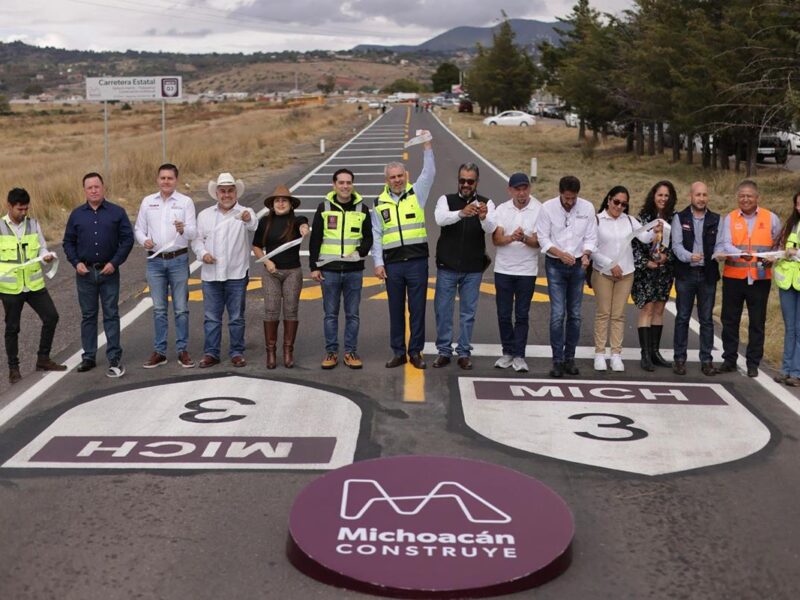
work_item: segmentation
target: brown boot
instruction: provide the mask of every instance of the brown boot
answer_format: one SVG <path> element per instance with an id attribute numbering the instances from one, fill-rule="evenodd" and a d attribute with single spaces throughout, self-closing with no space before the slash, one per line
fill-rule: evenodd
<path id="1" fill-rule="evenodd" d="M 36 371 L 66 371 L 67 368 L 66 365 L 57 364 L 49 357 L 38 357 L 36 364 Z"/>
<path id="2" fill-rule="evenodd" d="M 284 320 L 284 337 L 283 341 L 284 361 L 284 366 L 291 369 L 294 365 L 293 351 L 299 322 L 295 320 L 295 321 Z"/>
<path id="3" fill-rule="evenodd" d="M 277 341 L 279 321 L 263 321 L 266 349 L 266 369 L 275 369 L 277 365 Z"/>

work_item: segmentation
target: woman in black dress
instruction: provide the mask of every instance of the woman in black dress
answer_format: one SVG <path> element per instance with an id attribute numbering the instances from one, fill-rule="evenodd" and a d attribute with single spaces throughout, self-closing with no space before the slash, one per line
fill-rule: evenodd
<path id="1" fill-rule="evenodd" d="M 273 370 L 277 365 L 276 349 L 278 327 L 282 311 L 284 323 L 284 366 L 290 368 L 294 366 L 293 351 L 298 327 L 299 299 L 303 284 L 298 244 L 279 253 L 263 262 L 262 285 L 265 306 L 264 329 L 266 348 L 266 367 Z M 270 212 L 260 219 L 253 240 L 253 252 L 258 260 L 285 243 L 304 237 L 309 231 L 308 219 L 303 216 L 296 216 L 294 211 L 300 204 L 300 200 L 292 195 L 287 186 L 280 186 L 263 202 Z"/>
<path id="2" fill-rule="evenodd" d="M 631 295 L 636 305 L 640 310 L 638 320 L 638 331 L 641 350 L 641 367 L 648 371 L 654 371 L 654 366 L 671 367 L 671 363 L 664 359 L 659 350 L 663 326 L 663 313 L 673 285 L 673 258 L 669 239 L 657 234 L 653 242 L 648 245 L 634 238 L 633 245 L 635 271 Z M 670 224 L 674 215 L 677 196 L 674 185 L 668 181 L 660 181 L 651 188 L 646 197 L 644 205 L 638 216 L 644 225 L 658 218 Z"/>

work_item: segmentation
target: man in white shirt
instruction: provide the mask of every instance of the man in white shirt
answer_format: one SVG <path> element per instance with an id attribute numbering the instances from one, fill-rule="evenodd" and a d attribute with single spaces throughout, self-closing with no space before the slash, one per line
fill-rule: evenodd
<path id="1" fill-rule="evenodd" d="M 172 297 L 175 324 L 177 360 L 183 368 L 193 368 L 195 364 L 188 352 L 189 322 L 188 291 L 189 265 L 188 260 L 188 243 L 196 234 L 196 221 L 194 204 L 190 198 L 176 191 L 178 183 L 178 167 L 169 163 L 159 166 L 157 181 L 159 192 L 146 196 L 141 203 L 134 230 L 137 242 L 147 250 L 148 256 L 146 276 L 153 304 L 154 332 L 154 352 L 143 365 L 144 368 L 154 368 L 167 363 L 168 311 L 168 297 Z"/>
<path id="2" fill-rule="evenodd" d="M 438 355 L 433 364 L 434 369 L 449 365 L 452 356 L 453 326 L 453 311 L 457 293 L 459 298 L 459 332 L 456 350 L 458 366 L 464 370 L 471 370 L 473 366 L 470 358 L 472 348 L 470 344 L 479 297 L 482 274 L 488 264 L 485 249 L 485 234 L 494 232 L 494 203 L 489 199 L 478 194 L 479 168 L 473 162 L 460 165 L 458 172 L 458 192 L 440 196 L 435 209 L 435 219 L 441 230 L 436 252 L 437 277 L 434 303 L 437 335 L 436 343 Z"/>
<path id="3" fill-rule="evenodd" d="M 528 366 L 524 359 L 527 342 L 530 306 L 538 273 L 539 245 L 536 227 L 542 204 L 530 194 L 530 180 L 526 174 L 517 172 L 511 175 L 508 184 L 509 200 L 499 205 L 495 211 L 495 228 L 492 239 L 496 249 L 494 273 L 497 313 L 503 356 L 494 363 L 497 368 L 513 367 L 516 372 L 528 372 Z M 512 309 L 515 320 L 512 324 Z"/>
<path id="4" fill-rule="evenodd" d="M 202 260 L 201 274 L 204 303 L 204 355 L 199 364 L 199 368 L 206 368 L 219 364 L 223 313 L 227 309 L 230 344 L 229 353 L 233 367 L 243 367 L 247 364 L 244 355 L 245 322 L 244 318 L 251 240 L 251 234 L 257 229 L 257 219 L 253 209 L 238 204 L 238 199 L 245 192 L 243 180 L 237 180 L 229 173 L 221 173 L 215 181 L 210 181 L 208 187 L 209 194 L 217 200 L 217 204 L 200 212 L 197 221 L 197 235 L 192 244 L 192 248 L 197 257 Z"/>
<path id="5" fill-rule="evenodd" d="M 545 263 L 551 309 L 550 318 L 550 338 L 553 357 L 553 367 L 550 372 L 551 377 L 561 377 L 565 374 L 578 375 L 579 371 L 574 361 L 575 351 L 580 334 L 582 297 L 585 280 L 585 270 L 590 262 L 590 257 L 596 246 L 597 224 L 592 203 L 579 197 L 580 181 L 575 176 L 564 176 L 559 183 L 559 196 L 544 203 L 538 222 L 538 236 L 542 251 L 546 253 Z"/>

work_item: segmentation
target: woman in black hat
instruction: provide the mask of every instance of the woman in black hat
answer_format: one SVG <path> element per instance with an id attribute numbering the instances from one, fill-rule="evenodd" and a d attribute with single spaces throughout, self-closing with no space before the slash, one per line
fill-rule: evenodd
<path id="1" fill-rule="evenodd" d="M 276 351 L 278 326 L 282 311 L 284 323 L 284 364 L 288 369 L 294 366 L 293 352 L 298 326 L 299 298 L 302 287 L 302 273 L 299 255 L 300 243 L 282 251 L 263 262 L 262 285 L 265 306 L 264 329 L 266 348 L 266 367 L 273 370 L 277 365 Z M 292 195 L 286 185 L 281 185 L 263 202 L 270 212 L 260 219 L 253 240 L 253 250 L 257 260 L 283 245 L 303 237 L 310 232 L 307 217 L 296 216 L 294 211 L 300 204 L 300 200 Z"/>

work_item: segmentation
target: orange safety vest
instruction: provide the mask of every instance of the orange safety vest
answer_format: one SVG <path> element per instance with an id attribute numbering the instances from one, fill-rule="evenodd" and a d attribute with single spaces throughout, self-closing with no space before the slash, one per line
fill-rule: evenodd
<path id="1" fill-rule="evenodd" d="M 739 210 L 732 211 L 729 215 L 732 244 L 745 254 L 770 251 L 775 247 L 771 232 L 772 214 L 768 209 L 758 207 L 755 222 L 751 233 L 748 233 L 748 224 Z M 726 258 L 723 273 L 723 277 L 738 279 L 747 279 L 749 274 L 751 280 L 772 279 L 771 266 L 763 265 L 760 269 L 757 263 L 757 257 L 746 260 L 741 256 Z"/>

